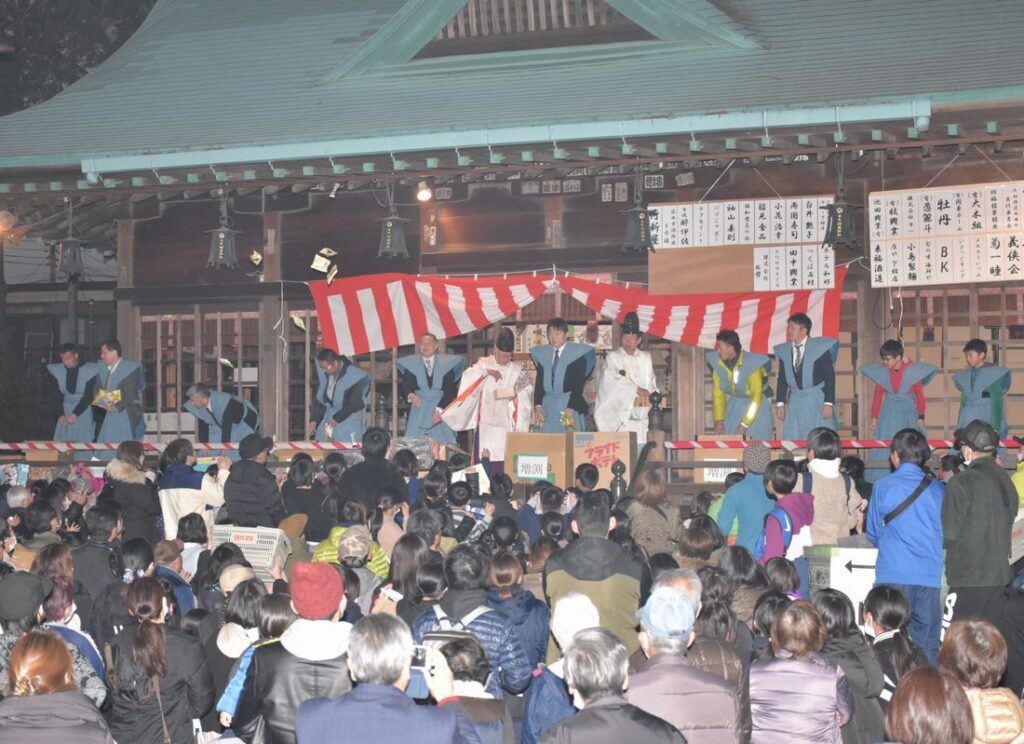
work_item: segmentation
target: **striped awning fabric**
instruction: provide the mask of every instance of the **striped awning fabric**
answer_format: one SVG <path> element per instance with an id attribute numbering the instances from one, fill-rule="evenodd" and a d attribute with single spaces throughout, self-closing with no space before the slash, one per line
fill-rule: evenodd
<path id="1" fill-rule="evenodd" d="M 561 274 L 466 277 L 453 278 L 392 273 L 358 276 L 334 281 L 330 286 L 324 281 L 309 283 L 321 326 L 324 346 L 345 354 L 360 354 L 412 344 L 425 332 L 441 338 L 461 335 L 496 323 L 529 304 L 554 285 L 606 318 L 621 320 L 629 310 L 638 313 L 641 331 L 658 337 L 704 348 L 713 348 L 715 336 L 722 329 L 736 329 L 745 348 L 758 353 L 770 353 L 774 345 L 785 341 L 787 317 L 801 311 L 811 318 L 815 335 L 836 337 L 839 330 L 840 298 L 845 269 L 836 270 L 836 288 L 783 292 L 714 293 L 694 295 L 653 295 L 644 289 Z"/>

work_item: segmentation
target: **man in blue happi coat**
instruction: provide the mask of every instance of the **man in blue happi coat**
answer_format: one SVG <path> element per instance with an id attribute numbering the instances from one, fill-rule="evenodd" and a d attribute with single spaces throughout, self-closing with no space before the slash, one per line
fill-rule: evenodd
<path id="1" fill-rule="evenodd" d="M 456 398 L 465 363 L 462 357 L 437 353 L 439 346 L 438 338 L 430 332 L 420 336 L 417 354 L 399 358 L 397 363 L 401 376 L 401 391 L 410 406 L 405 436 L 426 436 L 442 445 L 455 444 L 456 434 L 441 418 L 442 411 Z"/>
<path id="2" fill-rule="evenodd" d="M 538 432 L 559 433 L 569 430 L 580 431 L 584 430 L 584 417 L 589 408 L 584 398 L 584 387 L 595 366 L 595 349 L 590 345 L 567 341 L 569 329 L 567 322 L 561 318 L 552 318 L 547 325 L 547 336 L 549 344 L 531 347 L 530 353 L 537 372 L 534 393 L 535 418 L 539 423 Z"/>
<path id="3" fill-rule="evenodd" d="M 186 390 L 187 401 L 183 407 L 197 419 L 197 439 L 201 442 L 239 442 L 248 434 L 259 431 L 259 414 L 251 402 L 245 399 L 225 392 L 214 390 L 204 383 L 195 383 Z"/>
<path id="4" fill-rule="evenodd" d="M 824 337 L 811 338 L 812 322 L 805 313 L 796 313 L 789 318 L 787 324 L 788 342 L 776 346 L 774 350 L 779 362 L 779 372 L 777 384 L 777 415 L 782 425 L 782 438 L 786 440 L 805 440 L 812 429 L 822 427 L 838 430 L 838 421 L 835 411 L 835 363 L 838 353 L 838 340 Z"/>
<path id="5" fill-rule="evenodd" d="M 109 339 L 101 345 L 100 358 L 103 366 L 99 370 L 96 396 L 93 401 L 96 407 L 105 411 L 97 438 L 99 442 L 119 443 L 128 440 L 142 440 L 145 433 L 141 395 L 145 385 L 143 372 L 140 363 L 122 358 L 122 347 L 117 339 Z"/>
<path id="6" fill-rule="evenodd" d="M 317 355 L 317 366 L 318 386 L 312 406 L 308 432 L 317 441 L 339 441 L 353 444 L 361 441 L 365 426 L 365 410 L 369 395 L 370 383 L 367 373 L 344 356 L 331 349 L 323 349 Z"/>
<path id="7" fill-rule="evenodd" d="M 889 339 L 882 344 L 879 351 L 882 364 L 866 365 L 860 369 L 861 373 L 876 384 L 871 411 L 871 430 L 875 438 L 881 440 L 892 440 L 896 433 L 906 429 L 915 429 L 926 435 L 924 418 L 926 409 L 924 388 L 935 376 L 937 369 L 934 365 L 907 359 L 902 342 L 896 339 Z M 889 452 L 881 448 L 873 448 L 868 454 L 868 480 L 875 481 L 889 474 Z"/>
<path id="8" fill-rule="evenodd" d="M 1002 440 L 1007 436 L 1008 428 L 1005 416 L 1005 396 L 1011 384 L 1011 374 L 1008 369 L 995 365 L 987 364 L 988 346 L 984 340 L 975 338 L 970 341 L 963 347 L 967 369 L 958 372 L 954 377 L 954 382 L 961 395 L 957 428 L 961 429 L 974 420 L 980 420 L 990 424 Z"/>
<path id="9" fill-rule="evenodd" d="M 95 426 L 91 405 L 95 392 L 100 366 L 95 363 L 82 363 L 80 350 L 75 343 L 64 343 L 60 349 L 60 363 L 47 365 L 47 370 L 55 379 L 62 398 L 62 413 L 57 422 L 53 437 L 54 441 L 75 442 L 92 442 L 95 435 Z"/>
<path id="10" fill-rule="evenodd" d="M 757 441 L 770 439 L 774 425 L 771 412 L 771 402 L 765 390 L 765 383 L 770 373 L 770 360 L 768 356 L 744 350 L 736 330 L 726 329 L 717 333 L 714 351 L 707 352 L 707 363 L 713 374 L 712 391 L 714 430 L 715 435 L 736 435 L 743 438 Z"/>

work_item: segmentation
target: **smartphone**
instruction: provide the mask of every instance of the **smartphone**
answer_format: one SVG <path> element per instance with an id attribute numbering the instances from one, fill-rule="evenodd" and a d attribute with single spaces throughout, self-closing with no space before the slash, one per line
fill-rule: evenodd
<path id="1" fill-rule="evenodd" d="M 411 666 L 414 669 L 425 669 L 427 665 L 428 651 L 427 646 L 418 645 L 414 645 L 413 650 Z"/>
<path id="2" fill-rule="evenodd" d="M 400 602 L 403 598 L 403 595 L 395 590 L 389 585 L 382 590 L 382 594 L 390 600 L 396 603 Z"/>

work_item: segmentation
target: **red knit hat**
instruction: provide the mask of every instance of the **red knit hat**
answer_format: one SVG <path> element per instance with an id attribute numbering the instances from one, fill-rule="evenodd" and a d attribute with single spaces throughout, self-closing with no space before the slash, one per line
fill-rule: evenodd
<path id="1" fill-rule="evenodd" d="M 339 609 L 344 593 L 344 584 L 338 571 L 327 563 L 299 563 L 294 566 L 290 587 L 293 607 L 299 616 L 311 620 L 320 620 L 329 618 Z"/>

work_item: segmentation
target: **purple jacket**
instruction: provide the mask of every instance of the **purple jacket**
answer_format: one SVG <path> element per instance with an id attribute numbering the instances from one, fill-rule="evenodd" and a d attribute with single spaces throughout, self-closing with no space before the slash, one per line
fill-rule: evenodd
<path id="1" fill-rule="evenodd" d="M 683 654 L 661 653 L 649 659 L 643 671 L 630 677 L 626 698 L 628 702 L 672 724 L 690 741 L 708 744 L 740 744 L 740 705 L 731 687 L 721 678 L 690 666 Z"/>
<path id="2" fill-rule="evenodd" d="M 755 663 L 750 669 L 750 698 L 753 729 L 751 744 L 773 744 L 784 741 L 788 744 L 838 744 L 841 740 L 840 727 L 852 718 L 854 702 L 844 674 L 819 654 L 813 652 L 803 659 L 795 660 L 786 651 L 780 651 L 777 658 Z"/>
<path id="3" fill-rule="evenodd" d="M 786 511 L 792 521 L 792 533 L 795 537 L 804 526 L 810 525 L 814 518 L 814 497 L 807 493 L 794 492 L 784 496 L 778 500 L 776 506 Z M 784 543 L 781 527 L 774 517 L 765 521 L 765 545 L 763 555 L 760 561 L 761 565 L 765 565 L 769 559 L 776 557 L 785 557 L 787 547 Z"/>

